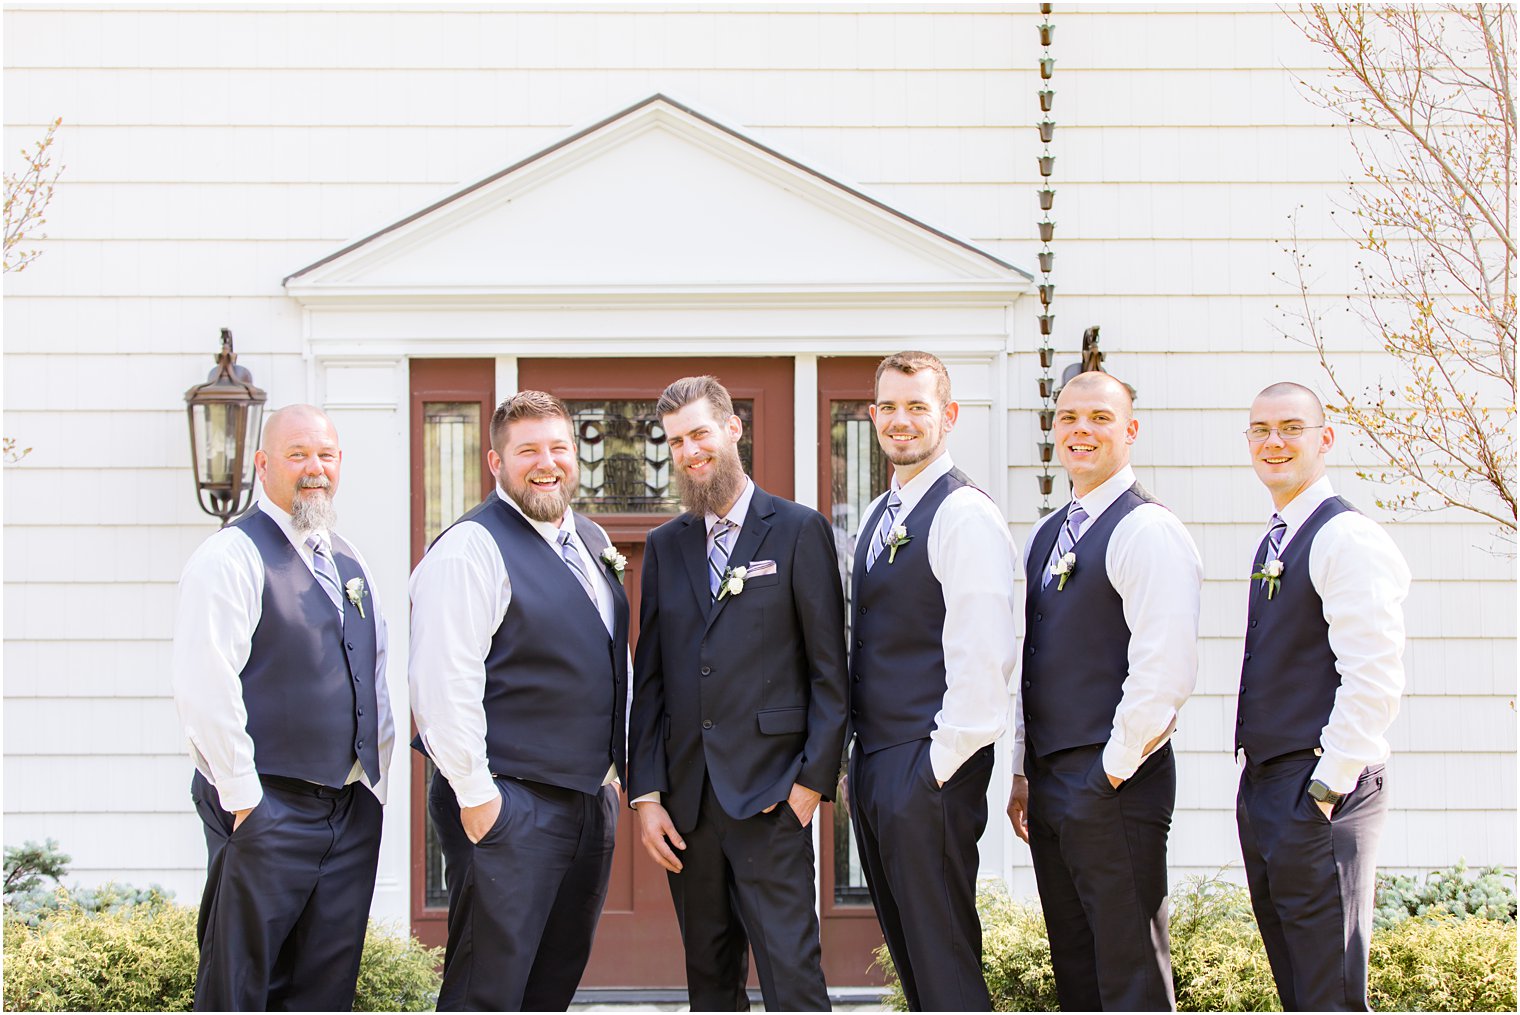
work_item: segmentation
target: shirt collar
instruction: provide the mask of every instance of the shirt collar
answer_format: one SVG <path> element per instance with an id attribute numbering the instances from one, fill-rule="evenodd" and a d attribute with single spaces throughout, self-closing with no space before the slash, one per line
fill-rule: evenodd
<path id="1" fill-rule="evenodd" d="M 1116 473 L 1085 496 L 1077 498 L 1088 517 L 1088 526 L 1124 493 L 1135 484 L 1136 478 L 1132 466 L 1126 464 Z"/>
<path id="2" fill-rule="evenodd" d="M 1322 476 L 1302 491 L 1289 503 L 1276 513 L 1288 525 L 1283 541 L 1284 546 L 1288 540 L 1308 519 L 1323 502 L 1335 495 L 1328 476 Z"/>
<path id="3" fill-rule="evenodd" d="M 737 531 L 742 529 L 746 519 L 755 488 L 753 480 L 746 476 L 746 483 L 731 509 L 723 516 L 733 523 Z M 710 537 L 713 526 L 719 519 L 718 515 L 708 512 L 704 517 L 706 531 Z"/>
<path id="4" fill-rule="evenodd" d="M 258 507 L 276 522 L 292 545 L 310 552 L 309 548 L 305 547 L 306 540 L 313 534 L 319 535 L 330 546 L 332 541 L 330 532 L 325 529 L 318 529 L 303 533 L 295 527 L 292 515 L 281 508 L 261 492 L 257 501 Z"/>
<path id="5" fill-rule="evenodd" d="M 898 493 L 901 506 L 900 517 L 904 518 L 928 492 L 935 482 L 954 468 L 950 453 L 946 451 L 932 461 L 906 484 L 900 485 L 894 469 L 889 489 Z"/>
<path id="6" fill-rule="evenodd" d="M 574 538 L 576 532 L 573 509 L 568 509 L 560 524 L 539 521 L 527 516 L 518 503 L 503 491 L 499 485 L 494 488 L 497 496 L 523 517 L 549 544 L 557 549 L 559 544 L 559 532 L 563 529 L 569 531 Z"/>

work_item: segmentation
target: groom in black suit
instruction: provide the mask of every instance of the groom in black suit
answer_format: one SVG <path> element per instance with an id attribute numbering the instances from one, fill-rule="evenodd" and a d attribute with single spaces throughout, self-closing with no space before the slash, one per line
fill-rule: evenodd
<path id="1" fill-rule="evenodd" d="M 744 474 L 737 451 L 742 428 L 728 393 L 714 377 L 691 377 L 672 382 L 657 404 L 686 513 L 650 532 L 643 560 L 641 613 L 629 738 L 629 787 L 645 848 L 667 871 L 685 948 L 691 1009 L 748 1011 L 746 944 L 752 945 L 768 1010 L 828 1010 L 814 897 L 815 869 L 810 823 L 820 799 L 829 797 L 837 783 L 845 734 L 847 674 L 844 649 L 842 592 L 830 524 L 820 513 L 762 491 Z"/>

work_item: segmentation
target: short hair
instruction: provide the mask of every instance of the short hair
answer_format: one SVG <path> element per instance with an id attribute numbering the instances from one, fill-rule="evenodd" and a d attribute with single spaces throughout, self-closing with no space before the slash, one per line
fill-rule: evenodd
<path id="1" fill-rule="evenodd" d="M 1315 391 L 1299 383 L 1288 381 L 1272 383 L 1257 394 L 1256 399 L 1267 397 L 1277 397 L 1291 395 L 1300 395 L 1306 397 L 1316 409 L 1321 420 L 1325 420 L 1325 410 L 1322 400 Z"/>
<path id="2" fill-rule="evenodd" d="M 892 354 L 884 358 L 877 366 L 873 391 L 878 388 L 881 378 L 886 371 L 893 370 L 911 376 L 922 370 L 927 370 L 936 375 L 935 394 L 942 406 L 950 404 L 952 394 L 951 384 L 947 369 L 942 361 L 936 356 L 927 352 L 910 350 Z"/>
<path id="3" fill-rule="evenodd" d="M 655 415 L 661 418 L 674 413 L 700 400 L 707 399 L 721 423 L 735 414 L 732 398 L 726 388 L 712 374 L 680 378 L 665 388 L 655 406 Z"/>
<path id="4" fill-rule="evenodd" d="M 1099 370 L 1079 372 L 1065 382 L 1057 392 L 1055 397 L 1059 398 L 1060 393 L 1068 388 L 1097 387 L 1109 386 L 1122 393 L 1126 404 L 1126 411 L 1133 417 L 1134 403 L 1134 389 L 1128 384 L 1107 371 Z"/>
<path id="5" fill-rule="evenodd" d="M 563 400 L 549 393 L 536 390 L 523 390 L 512 395 L 498 405 L 492 416 L 490 427 L 491 447 L 499 451 L 507 431 L 514 422 L 523 419 L 564 418 L 574 437 L 571 415 Z"/>

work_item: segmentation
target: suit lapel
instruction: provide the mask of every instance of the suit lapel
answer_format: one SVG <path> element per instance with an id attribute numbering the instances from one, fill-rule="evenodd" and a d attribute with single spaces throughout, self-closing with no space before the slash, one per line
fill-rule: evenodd
<path id="1" fill-rule="evenodd" d="M 687 514 L 683 516 L 685 527 L 677 536 L 682 556 L 699 610 L 706 616 L 711 603 L 711 594 L 707 576 L 708 570 L 706 555 L 706 534 L 704 520 Z"/>
<path id="2" fill-rule="evenodd" d="M 728 559 L 734 567 L 746 565 L 753 560 L 771 527 L 768 518 L 775 513 L 773 498 L 757 486 L 752 496 L 748 513 Z M 717 617 L 734 597 L 728 596 L 714 602 L 707 616 L 707 625 L 709 629 Z M 703 559 L 704 577 L 706 573 L 705 534 L 703 544 L 704 554 Z"/>

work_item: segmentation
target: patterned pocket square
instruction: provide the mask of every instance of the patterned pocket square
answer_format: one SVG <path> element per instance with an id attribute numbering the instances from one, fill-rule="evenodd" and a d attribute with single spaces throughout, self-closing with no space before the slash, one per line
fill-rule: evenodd
<path id="1" fill-rule="evenodd" d="M 777 573 L 777 566 L 775 560 L 762 560 L 760 561 L 753 561 L 746 566 L 746 580 L 752 579 L 756 577 Z"/>

